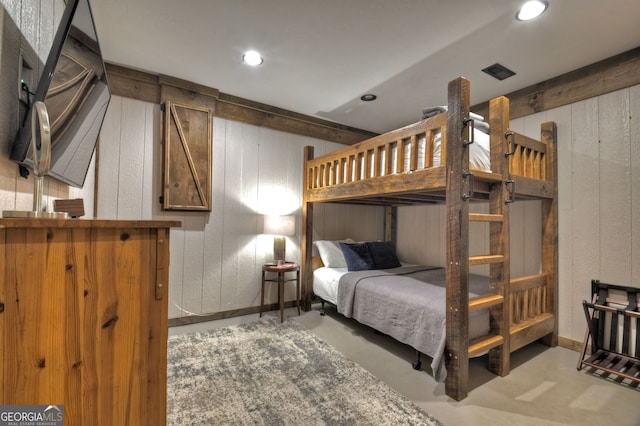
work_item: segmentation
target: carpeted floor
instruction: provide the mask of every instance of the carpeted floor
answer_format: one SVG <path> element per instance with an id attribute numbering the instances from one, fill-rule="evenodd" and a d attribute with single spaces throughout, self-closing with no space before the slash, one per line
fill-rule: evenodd
<path id="1" fill-rule="evenodd" d="M 408 425 L 442 425 L 438 421 L 365 370 L 322 341 L 295 321 L 287 320 L 282 324 L 275 318 L 201 332 L 170 336 L 168 348 L 168 378 L 167 425 Z"/>

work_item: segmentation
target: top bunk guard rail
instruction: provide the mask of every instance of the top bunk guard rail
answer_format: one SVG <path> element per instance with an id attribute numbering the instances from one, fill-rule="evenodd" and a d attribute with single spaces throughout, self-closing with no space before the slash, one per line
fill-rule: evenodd
<path id="1" fill-rule="evenodd" d="M 528 137 L 511 131 L 507 133 L 508 137 L 513 140 L 509 143 L 512 150 L 507 154 L 513 155 L 509 164 L 509 169 L 511 174 L 539 180 L 547 180 L 546 151 L 546 144 Z"/>
<path id="2" fill-rule="evenodd" d="M 305 188 L 309 202 L 342 202 L 372 204 L 399 205 L 436 202 L 442 202 L 446 196 L 446 172 L 448 112 L 444 112 L 418 122 L 374 137 L 316 158 L 307 159 L 304 166 Z M 508 202 L 512 202 L 518 198 L 553 198 L 555 194 L 554 176 L 549 175 L 555 167 L 549 163 L 555 156 L 547 154 L 555 141 L 545 140 L 544 129 L 539 141 L 507 129 L 491 132 L 491 155 L 492 171 L 477 170 L 470 166 L 465 167 L 465 179 L 472 172 L 470 180 L 476 185 L 466 198 L 486 199 L 490 185 L 499 182 L 508 177 L 511 195 Z M 467 118 L 463 120 L 464 135 L 463 140 L 465 150 L 475 143 L 473 134 L 474 120 Z M 507 98 L 501 97 L 495 99 L 497 114 L 509 107 Z M 506 160 L 508 165 L 507 176 L 494 172 L 503 168 L 493 165 Z M 434 155 L 439 145 L 440 155 Z M 494 149 L 499 155 L 493 154 Z"/>
<path id="3" fill-rule="evenodd" d="M 440 163 L 445 165 L 446 157 L 446 136 L 447 114 L 442 113 L 407 126 L 386 133 L 315 159 L 307 161 L 305 167 L 307 178 L 307 190 L 322 189 L 361 182 L 379 177 L 409 173 L 434 168 L 433 156 L 436 137 L 440 137 L 442 150 Z"/>

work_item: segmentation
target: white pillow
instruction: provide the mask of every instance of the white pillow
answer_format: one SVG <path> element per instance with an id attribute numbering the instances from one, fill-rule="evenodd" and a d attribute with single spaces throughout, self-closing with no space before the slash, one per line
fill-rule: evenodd
<path id="1" fill-rule="evenodd" d="M 339 245 L 340 242 L 351 243 L 355 241 L 348 237 L 347 239 L 334 241 L 322 240 L 315 241 L 314 244 L 317 249 L 325 267 L 334 268 L 346 268 L 347 266 L 343 253 Z"/>

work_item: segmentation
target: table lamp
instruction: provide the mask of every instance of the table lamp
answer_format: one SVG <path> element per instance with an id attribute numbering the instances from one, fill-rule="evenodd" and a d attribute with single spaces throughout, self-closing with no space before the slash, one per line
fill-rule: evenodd
<path id="1" fill-rule="evenodd" d="M 264 217 L 264 233 L 274 235 L 274 250 L 273 254 L 274 258 L 274 263 L 281 264 L 286 262 L 286 236 L 291 236 L 295 235 L 295 216 L 293 215 L 280 216 L 274 215 L 269 215 Z"/>

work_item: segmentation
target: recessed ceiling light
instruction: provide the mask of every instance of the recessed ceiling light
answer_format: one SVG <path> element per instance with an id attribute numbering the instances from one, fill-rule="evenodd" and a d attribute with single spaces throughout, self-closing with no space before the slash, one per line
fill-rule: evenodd
<path id="1" fill-rule="evenodd" d="M 532 0 L 526 2 L 520 9 L 516 15 L 516 19 L 522 21 L 527 21 L 535 18 L 542 14 L 548 7 L 548 2 L 541 0 Z"/>
<path id="2" fill-rule="evenodd" d="M 368 102 L 373 101 L 377 99 L 377 96 L 373 94 L 364 94 L 366 95 L 362 95 L 360 99 L 363 101 Z"/>
<path id="3" fill-rule="evenodd" d="M 263 63 L 263 59 L 259 53 L 258 52 L 253 50 L 248 50 L 250 51 L 245 52 L 242 57 L 242 61 L 246 64 L 252 66 L 257 66 L 262 64 Z"/>

